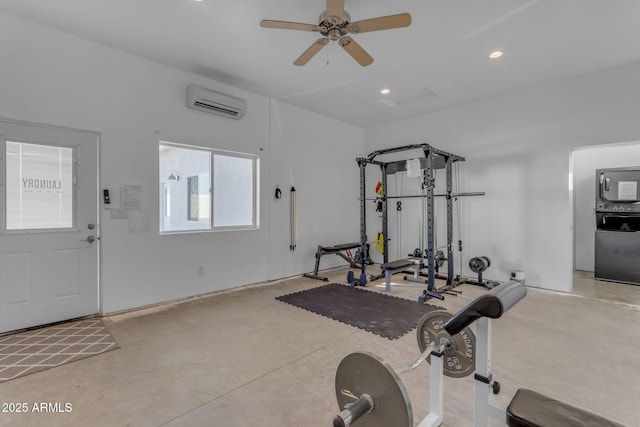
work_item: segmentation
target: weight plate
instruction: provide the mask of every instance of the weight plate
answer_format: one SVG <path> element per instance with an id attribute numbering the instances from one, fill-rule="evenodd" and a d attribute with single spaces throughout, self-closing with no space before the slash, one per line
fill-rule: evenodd
<path id="1" fill-rule="evenodd" d="M 451 377 L 458 378 L 464 377 L 469 375 L 475 371 L 475 352 L 476 344 L 475 337 L 472 331 L 469 327 L 464 328 L 460 333 L 452 336 L 444 329 L 445 325 L 452 316 L 450 313 L 438 310 L 427 314 L 419 321 L 417 332 L 418 345 L 422 353 L 429 345 L 434 342 L 438 345 L 445 343 L 450 343 L 445 347 L 443 364 L 444 366 L 444 375 Z M 427 360 L 430 364 L 430 354 Z"/>
<path id="2" fill-rule="evenodd" d="M 434 259 L 438 267 L 442 267 L 444 263 L 445 259 L 445 256 L 442 250 L 438 250 L 435 255 Z"/>
<path id="3" fill-rule="evenodd" d="M 488 256 L 484 256 L 482 257 L 486 260 L 487 266 L 488 269 L 491 265 L 491 261 L 489 257 Z"/>
<path id="4" fill-rule="evenodd" d="M 490 265 L 490 260 L 488 257 L 482 256 L 478 256 L 480 257 L 475 257 L 469 260 L 469 267 L 473 273 L 479 273 L 484 271 L 488 269 Z"/>
<path id="5" fill-rule="evenodd" d="M 335 384 L 336 394 L 339 407 L 341 412 L 346 404 L 353 403 L 354 399 L 345 395 L 342 391 L 346 391 L 358 397 L 367 394 L 374 400 L 374 410 L 362 416 L 356 424 L 359 427 L 413 427 L 412 409 L 406 389 L 396 373 L 386 362 L 377 356 L 369 353 L 353 353 L 346 356 L 340 363 L 336 373 Z"/>

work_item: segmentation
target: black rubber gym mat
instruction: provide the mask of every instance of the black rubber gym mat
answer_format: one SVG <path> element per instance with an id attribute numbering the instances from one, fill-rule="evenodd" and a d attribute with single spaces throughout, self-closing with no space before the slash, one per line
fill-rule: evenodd
<path id="1" fill-rule="evenodd" d="M 278 297 L 276 299 L 307 310 L 376 334 L 389 339 L 396 339 L 413 329 L 424 314 L 434 310 L 444 310 L 444 308 L 432 305 L 366 290 L 361 288 L 333 283 L 319 287 Z"/>

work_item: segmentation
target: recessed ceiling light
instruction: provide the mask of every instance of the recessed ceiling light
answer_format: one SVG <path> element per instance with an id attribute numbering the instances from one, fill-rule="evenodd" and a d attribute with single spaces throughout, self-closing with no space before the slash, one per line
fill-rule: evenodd
<path id="1" fill-rule="evenodd" d="M 384 88 L 386 89 L 383 89 L 379 92 L 382 94 L 389 94 L 391 92 L 390 89 Z"/>
<path id="2" fill-rule="evenodd" d="M 503 52 L 501 51 L 498 50 L 494 51 L 489 54 L 489 58 L 494 59 L 501 58 L 499 57 L 503 56 Z"/>

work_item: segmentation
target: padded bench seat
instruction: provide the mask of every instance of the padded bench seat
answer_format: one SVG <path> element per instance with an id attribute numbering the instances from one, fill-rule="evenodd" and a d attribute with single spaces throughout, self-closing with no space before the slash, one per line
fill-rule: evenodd
<path id="1" fill-rule="evenodd" d="M 410 267 L 417 268 L 416 262 L 414 260 L 406 259 L 401 259 L 383 264 L 379 267 L 385 272 L 385 292 L 391 292 L 391 276 L 395 273 L 403 270 Z"/>
<path id="2" fill-rule="evenodd" d="M 550 398 L 539 393 L 526 389 L 519 389 L 516 393 L 507 409 L 507 422 L 509 427 L 624 427 L 623 425 L 607 420 L 597 415 Z"/>
<path id="3" fill-rule="evenodd" d="M 341 244 L 328 247 L 321 247 L 324 252 L 327 253 L 337 252 L 345 250 L 356 249 L 361 247 L 361 244 L 358 242 L 352 242 L 354 243 Z"/>
<path id="4" fill-rule="evenodd" d="M 318 258 L 326 254 L 332 254 L 347 250 L 356 249 L 360 248 L 361 246 L 359 242 L 354 242 L 352 243 L 340 244 L 332 246 L 318 246 L 318 248 L 315 256 Z"/>
<path id="5" fill-rule="evenodd" d="M 415 266 L 415 262 L 412 260 L 407 259 L 404 259 L 400 260 L 394 261 L 384 264 L 383 264 L 379 267 L 386 272 L 387 271 L 393 272 L 395 271 L 404 269 L 408 267 L 412 267 Z"/>

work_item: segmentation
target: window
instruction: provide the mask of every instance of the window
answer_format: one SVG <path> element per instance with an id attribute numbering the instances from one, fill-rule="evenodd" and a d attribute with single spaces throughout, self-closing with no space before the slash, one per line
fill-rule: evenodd
<path id="1" fill-rule="evenodd" d="M 69 229 L 73 227 L 74 221 L 74 194 L 75 190 L 74 179 L 74 148 L 29 143 L 6 141 L 6 230 L 59 229 Z"/>
<path id="2" fill-rule="evenodd" d="M 258 158 L 254 155 L 213 150 L 164 142 L 159 143 L 160 217 L 160 233 L 198 230 L 243 229 L 257 229 L 257 200 Z"/>

